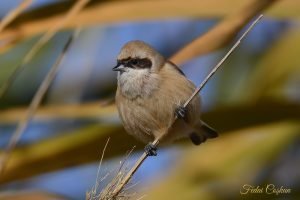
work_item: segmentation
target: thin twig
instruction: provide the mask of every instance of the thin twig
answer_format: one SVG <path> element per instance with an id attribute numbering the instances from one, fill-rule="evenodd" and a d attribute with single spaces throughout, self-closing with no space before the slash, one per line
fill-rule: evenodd
<path id="1" fill-rule="evenodd" d="M 184 105 L 185 108 L 190 102 L 199 92 L 205 85 L 208 81 L 215 73 L 224 62 L 232 53 L 238 46 L 245 37 L 249 32 L 257 23 L 263 16 L 262 13 L 248 28 L 242 35 L 238 40 L 231 48 L 226 54 L 213 69 L 206 77 L 204 80 L 194 92 L 190 98 L 188 99 Z"/>
<path id="2" fill-rule="evenodd" d="M 17 76 L 23 69 L 25 65 L 26 64 L 32 59 L 41 48 L 42 47 L 68 22 L 79 13 L 90 0 L 78 0 L 75 4 L 67 13 L 62 20 L 59 21 L 46 32 L 35 44 L 25 56 L 21 63 L 17 65 L 11 75 L 5 81 L 0 87 L 0 99 L 1 99 Z"/>
<path id="3" fill-rule="evenodd" d="M 32 4 L 33 0 L 23 0 L 23 2 L 22 2 L 14 9 L 9 12 L 0 23 L 0 31 L 1 33 L 8 24 L 9 24 L 15 19 L 26 9 Z"/>
<path id="4" fill-rule="evenodd" d="M 94 194 L 96 194 L 99 186 L 99 177 L 102 164 L 105 152 L 110 139 L 111 138 L 108 138 L 106 143 L 103 149 L 100 161 L 99 163 L 97 172 L 95 185 L 93 190 L 92 190 Z"/>
<path id="5" fill-rule="evenodd" d="M 147 196 L 145 195 L 142 196 L 137 199 L 137 200 L 141 200 Z"/>
<path id="6" fill-rule="evenodd" d="M 207 82 L 231 54 L 241 42 L 241 41 L 257 23 L 263 16 L 264 15 L 260 15 L 249 27 L 232 47 L 228 52 L 207 76 L 204 80 L 191 96 L 185 103 L 184 106 L 185 108 L 190 102 L 199 92 L 205 85 Z M 142 155 L 131 169 L 126 175 L 119 185 L 117 186 L 113 192 L 113 197 L 115 197 L 121 192 L 124 187 L 132 177 L 137 170 L 143 163 L 148 156 L 145 152 Z M 161 134 L 160 137 L 156 138 L 152 143 L 152 145 L 156 147 L 165 134 Z M 172 124 L 177 120 L 176 116 Z"/>
<path id="7" fill-rule="evenodd" d="M 77 29 L 70 37 L 66 44 L 65 44 L 64 48 L 62 52 L 48 73 L 40 86 L 34 96 L 27 110 L 27 114 L 21 119 L 6 148 L 1 156 L 0 161 L 0 175 L 3 173 L 11 152 L 14 148 L 19 140 L 22 134 L 26 129 L 28 125 L 28 124 L 32 119 L 43 98 L 51 83 L 56 76 L 56 75 L 59 70 L 61 65 L 60 65 L 65 56 L 66 53 L 70 47 L 74 38 L 78 35 L 79 31 Z"/>
<path id="8" fill-rule="evenodd" d="M 114 198 L 114 191 L 115 187 L 121 184 L 121 182 L 124 178 L 127 173 L 127 168 L 128 160 L 132 154 L 132 153 L 135 148 L 134 146 L 131 150 L 126 153 L 126 157 L 120 162 L 120 165 L 117 171 L 116 175 L 112 180 L 107 186 L 107 187 L 98 194 L 96 193 L 91 194 L 91 192 L 86 193 L 88 194 L 88 195 L 86 199 L 93 200 L 101 200 L 120 199 L 129 199 L 129 197 L 131 197 L 135 195 L 135 194 L 131 193 L 133 194 L 126 193 L 126 191 L 125 190 L 121 191 L 120 192 L 117 197 L 119 198 Z"/>
<path id="9" fill-rule="evenodd" d="M 137 146 L 133 146 L 130 150 L 131 151 L 127 151 L 125 158 L 120 162 L 120 165 L 118 171 L 121 171 L 124 166 L 130 157 L 132 153 L 136 147 Z"/>

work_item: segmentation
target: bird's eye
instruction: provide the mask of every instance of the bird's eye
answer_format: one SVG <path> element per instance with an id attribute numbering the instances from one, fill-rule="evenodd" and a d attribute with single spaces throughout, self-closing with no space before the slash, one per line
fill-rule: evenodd
<path id="1" fill-rule="evenodd" d="M 132 59 L 131 62 L 132 65 L 137 65 L 138 64 L 138 60 L 136 59 Z"/>

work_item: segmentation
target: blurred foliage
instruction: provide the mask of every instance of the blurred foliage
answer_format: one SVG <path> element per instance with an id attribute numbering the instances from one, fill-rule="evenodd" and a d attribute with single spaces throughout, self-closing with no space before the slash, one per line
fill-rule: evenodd
<path id="1" fill-rule="evenodd" d="M 252 88 L 250 93 L 247 94 L 246 97 L 252 100 L 256 101 L 260 98 L 273 95 L 277 93 L 276 97 L 283 97 L 281 93 L 286 87 L 291 76 L 300 76 L 300 61 L 299 57 L 300 47 L 300 28 L 295 28 L 285 33 L 272 47 L 264 56 L 259 62 L 255 70 L 253 70 L 252 74 L 249 78 L 249 82 L 244 85 Z M 300 90 L 300 86 L 296 87 Z M 284 97 L 286 99 L 290 97 Z"/>
<path id="2" fill-rule="evenodd" d="M 0 200 L 14 199 L 15 200 L 51 200 L 64 200 L 65 198 L 60 196 L 51 194 L 49 193 L 37 191 L 31 191 L 29 192 L 21 192 L 11 193 L 7 193 L 0 195 Z"/>
<path id="3" fill-rule="evenodd" d="M 148 199 L 231 199 L 242 198 L 238 192 L 244 184 L 262 185 L 270 182 L 280 186 L 284 184 L 283 179 L 274 178 L 278 169 L 281 175 L 291 179 L 286 186 L 291 187 L 294 192 L 289 196 L 280 196 L 287 199 L 299 199 L 300 195 L 295 191 L 300 190 L 300 175 L 295 170 L 287 173 L 286 169 L 277 163 L 284 157 L 292 156 L 288 163 L 295 159 L 295 166 L 299 168 L 299 153 L 295 156 L 287 150 L 294 148 L 299 143 L 300 119 L 300 65 L 298 55 L 300 51 L 299 17 L 300 1 L 292 0 L 279 1 L 267 13 L 268 15 L 289 20 L 294 23 L 275 43 L 270 45 L 269 49 L 261 54 L 257 62 L 252 63 L 248 75 L 240 89 L 229 94 L 234 94 L 234 104 L 224 103 L 224 93 L 216 93 L 217 104 L 203 114 L 203 119 L 221 132 L 221 136 L 196 148 L 180 142 L 181 154 L 177 159 L 177 163 L 165 179 L 154 183 L 146 193 Z M 32 177 L 47 172 L 98 161 L 103 147 L 109 136 L 111 148 L 106 151 L 105 159 L 109 160 L 117 156 L 124 155 L 136 142 L 132 137 L 126 134 L 119 124 L 114 122 L 117 117 L 116 109 L 113 103 L 102 107 L 98 101 L 79 104 L 64 104 L 52 105 L 46 104 L 39 109 L 35 117 L 35 122 L 44 123 L 57 120 L 61 121 L 69 119 L 90 121 L 89 125 L 70 132 L 60 132 L 52 137 L 47 137 L 35 143 L 19 146 L 14 150 L 6 172 L 0 179 L 1 184 Z M 224 16 L 236 9 L 242 1 L 231 0 L 221 1 L 155 1 L 110 1 L 92 1 L 85 10 L 76 16 L 65 28 L 72 28 L 78 24 L 86 26 L 102 23 L 111 23 L 127 21 L 186 17 L 215 18 Z M 20 44 L 1 47 L 8 49 L 14 47 L 2 55 L 4 62 L 0 74 L 1 80 L 8 76 L 12 63 L 19 62 L 23 55 L 36 39 L 36 34 L 43 32 L 57 20 L 71 5 L 70 1 L 66 1 L 29 11 L 23 15 L 5 31 L 0 34 L 0 38 L 14 37 L 15 41 L 21 40 L 25 48 L 20 48 Z M 4 99 L 0 106 L 9 105 L 7 109 L 0 111 L 0 128 L 10 125 L 15 125 L 25 113 L 26 109 Z M 52 40 L 48 45 L 41 49 L 35 62 L 41 62 L 41 68 L 35 67 L 32 79 L 36 77 L 42 80 L 48 65 L 58 55 L 58 51 L 49 58 L 49 53 L 55 50 L 59 41 Z M 215 91 L 223 91 L 229 88 L 231 83 L 224 83 L 224 80 L 234 79 L 240 74 L 232 72 L 218 74 L 219 81 L 214 86 Z M 22 101 L 26 91 L 18 88 L 22 97 L 15 95 L 16 102 Z M 259 198 L 273 198 L 274 196 L 259 196 Z M 258 196 L 245 196 L 243 198 L 255 198 Z M 141 149 L 142 145 L 138 143 L 136 149 Z M 25 43 L 23 38 L 30 38 Z M 23 86 L 30 87 L 30 83 Z M 27 77 L 31 78 L 28 72 Z"/>
<path id="4" fill-rule="evenodd" d="M 179 0 L 154 0 L 134 0 L 128 1 L 106 0 L 104 1 L 92 1 L 86 10 L 80 13 L 71 21 L 66 24 L 64 28 L 73 28 L 76 26 L 89 26 L 101 23 L 117 23 L 129 21 L 147 20 L 173 18 L 177 17 L 186 18 L 211 18 L 222 17 L 234 12 L 245 3 L 244 1 L 230 0 L 223 1 L 215 0 L 189 0 L 185 1 Z M 72 4 L 68 1 L 55 5 L 50 5 L 45 8 L 38 9 L 23 15 L 9 28 L 1 33 L 0 34 L 0 39 L 7 39 L 15 42 L 48 30 L 52 25 L 56 23 L 59 18 Z M 284 1 L 280 1 L 266 13 L 269 15 L 280 18 L 299 18 L 300 8 L 300 2 L 297 0 L 286 0 Z M 275 2 L 277 0 L 261 0 L 263 1 L 256 1 L 263 4 L 271 1 Z M 1 51 L 12 46 L 2 44 Z"/>
<path id="5" fill-rule="evenodd" d="M 299 137 L 299 122 L 280 122 L 282 123 L 268 124 L 261 126 L 255 126 L 241 130 L 229 133 L 225 136 L 221 136 L 220 139 L 203 145 L 199 148 L 188 147 L 184 150 L 182 155 L 178 159 L 178 165 L 169 174 L 167 178 L 159 183 L 153 185 L 153 191 L 148 191 L 146 199 L 168 199 L 181 200 L 204 199 L 208 200 L 212 199 L 237 199 L 242 198 L 239 191 L 244 184 L 256 185 L 255 186 L 265 184 L 263 179 L 257 182 L 255 174 L 260 174 L 262 170 L 272 163 L 273 160 L 278 158 L 282 153 L 287 150 L 287 146 L 294 143 Z M 268 196 L 258 194 L 258 199 L 263 199 Z M 277 184 L 281 187 L 282 183 L 272 182 L 270 183 Z M 277 194 L 272 194 L 271 200 Z M 285 195 L 290 199 L 289 194 Z M 245 194 L 244 198 L 248 197 Z"/>

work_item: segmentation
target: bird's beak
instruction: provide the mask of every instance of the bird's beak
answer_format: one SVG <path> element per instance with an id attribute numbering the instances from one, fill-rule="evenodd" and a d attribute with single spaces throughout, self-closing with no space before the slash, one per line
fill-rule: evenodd
<path id="1" fill-rule="evenodd" d="M 114 67 L 111 69 L 114 71 L 122 71 L 120 72 L 124 71 L 125 68 L 123 64 L 119 63 Z"/>

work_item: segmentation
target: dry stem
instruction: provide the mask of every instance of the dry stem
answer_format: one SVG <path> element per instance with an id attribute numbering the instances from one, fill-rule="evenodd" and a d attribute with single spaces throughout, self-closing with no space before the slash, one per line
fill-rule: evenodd
<path id="1" fill-rule="evenodd" d="M 249 27 L 238 40 L 231 48 L 227 53 L 213 69 L 195 91 L 187 101 L 185 102 L 184 107 L 186 107 L 190 102 L 200 91 L 205 85 L 207 82 L 219 68 L 224 62 L 238 46 L 241 42 L 242 40 L 263 16 L 264 15 L 260 15 Z M 129 181 L 137 170 L 143 163 L 148 156 L 145 152 L 142 155 L 131 169 L 126 175 L 117 187 L 114 189 L 112 197 L 116 197 L 122 190 L 124 187 Z M 153 146 L 156 147 L 158 146 L 159 142 L 163 137 L 163 136 L 167 134 L 161 134 L 160 137 L 156 138 L 152 143 Z M 174 123 L 175 122 L 177 118 L 175 118 L 173 122 Z"/>
<path id="2" fill-rule="evenodd" d="M 101 157 L 98 168 L 97 172 L 95 185 L 91 192 L 92 196 L 93 199 L 93 195 L 96 195 L 97 193 L 97 192 L 99 185 L 99 176 L 101 169 L 102 164 L 105 152 L 109 142 L 110 138 L 109 137 L 103 149 Z"/>
<path id="3" fill-rule="evenodd" d="M 107 146 L 109 139 L 108 139 L 104 147 L 101 157 L 97 173 L 96 183 L 95 184 L 91 191 L 87 192 L 86 196 L 86 200 L 109 200 L 114 197 L 112 197 L 115 186 L 120 184 L 120 181 L 122 181 L 127 172 L 127 168 L 126 164 L 128 164 L 128 160 L 130 157 L 135 147 L 133 147 L 130 151 L 126 153 L 126 157 L 120 162 L 120 165 L 116 172 L 116 175 L 106 188 L 107 189 L 103 190 L 99 193 L 98 190 L 100 183 L 107 178 L 108 175 L 112 173 L 112 171 L 108 172 L 104 176 L 100 178 L 99 176 L 103 159 Z M 133 196 L 135 195 L 135 193 L 131 194 L 127 193 L 126 194 L 124 189 L 123 192 L 118 194 L 117 198 L 114 199 L 124 199 L 122 200 L 129 199 Z M 130 187 L 125 189 L 127 190 L 131 188 Z"/>

